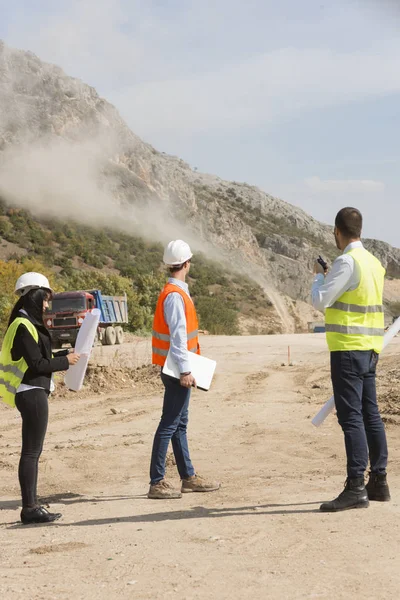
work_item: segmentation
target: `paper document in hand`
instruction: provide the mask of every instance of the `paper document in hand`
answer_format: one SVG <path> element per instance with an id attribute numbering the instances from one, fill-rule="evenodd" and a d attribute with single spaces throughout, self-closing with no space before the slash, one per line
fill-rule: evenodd
<path id="1" fill-rule="evenodd" d="M 189 351 L 189 354 L 190 371 L 196 381 L 197 387 L 204 391 L 208 391 L 210 388 L 216 367 L 216 361 L 194 353 Z M 180 371 L 178 366 L 173 359 L 171 354 L 169 351 L 166 362 L 163 368 L 163 373 L 174 378 L 180 379 Z"/>
<path id="2" fill-rule="evenodd" d="M 92 349 L 96 335 L 101 313 L 99 309 L 93 309 L 91 313 L 87 313 L 79 330 L 75 346 L 75 352 L 81 356 L 77 364 L 70 367 L 65 377 L 65 384 L 70 390 L 79 391 L 82 387 Z"/>

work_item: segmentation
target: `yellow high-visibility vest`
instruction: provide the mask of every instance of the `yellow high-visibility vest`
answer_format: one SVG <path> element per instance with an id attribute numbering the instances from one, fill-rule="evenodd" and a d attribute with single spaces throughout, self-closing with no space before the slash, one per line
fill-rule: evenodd
<path id="1" fill-rule="evenodd" d="M 385 270 L 378 259 L 361 246 L 347 252 L 357 264 L 360 272 L 360 284 L 354 291 L 345 292 L 331 307 L 326 309 L 325 315 L 326 335 L 329 348 L 331 352 L 340 351 L 373 350 L 379 354 L 383 347 L 384 326 L 383 293 Z"/>
<path id="2" fill-rule="evenodd" d="M 39 339 L 39 335 L 35 326 L 27 318 L 17 318 L 11 324 L 6 333 L 3 343 L 0 355 L 0 395 L 2 400 L 11 407 L 15 407 L 15 397 L 18 388 L 22 381 L 25 374 L 28 369 L 28 365 L 23 357 L 17 361 L 12 361 L 11 352 L 17 330 L 20 324 L 24 325 L 37 343 Z"/>

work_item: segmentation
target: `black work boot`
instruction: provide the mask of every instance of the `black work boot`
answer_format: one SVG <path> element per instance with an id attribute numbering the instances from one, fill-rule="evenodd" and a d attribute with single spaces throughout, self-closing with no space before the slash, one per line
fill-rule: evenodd
<path id="1" fill-rule="evenodd" d="M 62 516 L 61 513 L 50 513 L 43 507 L 38 506 L 33 508 L 23 508 L 20 515 L 22 523 L 26 525 L 29 524 L 45 523 L 49 523 L 59 519 Z"/>
<path id="2" fill-rule="evenodd" d="M 391 498 L 386 474 L 381 474 L 370 472 L 369 476 L 369 480 L 366 486 L 367 491 L 369 500 L 373 501 L 377 501 L 384 502 L 390 501 Z"/>
<path id="3" fill-rule="evenodd" d="M 341 494 L 337 498 L 332 501 L 324 503 L 320 506 L 320 510 L 324 512 L 334 512 L 357 508 L 367 508 L 369 504 L 368 496 L 363 477 L 351 479 L 349 477 L 346 481 L 345 488 Z"/>

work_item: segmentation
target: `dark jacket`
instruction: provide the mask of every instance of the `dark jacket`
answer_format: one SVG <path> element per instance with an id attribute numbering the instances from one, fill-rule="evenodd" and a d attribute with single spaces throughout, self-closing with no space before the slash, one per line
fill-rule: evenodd
<path id="1" fill-rule="evenodd" d="M 25 314 L 20 315 L 32 322 L 38 332 L 39 337 L 38 344 L 24 325 L 20 324 L 16 332 L 13 345 L 11 352 L 12 360 L 17 361 L 23 357 L 28 364 L 28 368 L 21 383 L 28 385 L 41 387 L 50 392 L 50 387 L 51 375 L 55 372 L 68 370 L 69 366 L 67 355 L 69 350 L 64 350 L 57 352 L 52 359 L 51 337 L 45 326 L 38 323 Z"/>

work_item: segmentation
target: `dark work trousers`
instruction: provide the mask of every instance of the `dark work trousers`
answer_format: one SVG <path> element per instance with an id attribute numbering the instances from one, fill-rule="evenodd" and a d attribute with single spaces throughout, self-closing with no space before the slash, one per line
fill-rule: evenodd
<path id="1" fill-rule="evenodd" d="M 376 394 L 376 368 L 379 356 L 373 351 L 339 351 L 331 353 L 331 374 L 338 420 L 343 430 L 347 457 L 347 471 L 349 479 L 363 477 L 368 464 L 368 454 L 372 472 L 382 474 L 386 473 L 388 453 L 385 429 L 378 408 Z"/>
<path id="2" fill-rule="evenodd" d="M 191 461 L 189 453 L 187 437 L 188 412 L 191 389 L 181 386 L 179 380 L 165 375 L 161 372 L 161 378 L 165 388 L 162 416 L 154 438 L 150 469 L 150 480 L 151 484 L 155 484 L 163 479 L 165 475 L 165 465 L 167 452 L 170 440 L 171 441 L 178 471 L 182 480 L 195 474 Z"/>
<path id="3" fill-rule="evenodd" d="M 23 507 L 26 508 L 37 506 L 37 494 L 38 464 L 40 455 L 41 455 L 48 422 L 48 393 L 43 389 L 34 389 L 16 394 L 16 406 L 21 414 L 22 420 L 22 448 L 19 466 L 19 479 L 21 490 Z"/>

